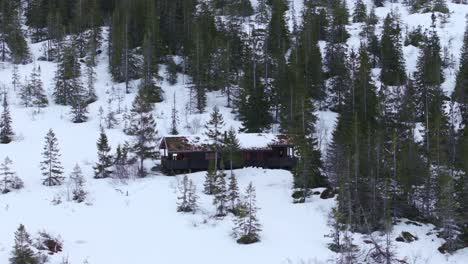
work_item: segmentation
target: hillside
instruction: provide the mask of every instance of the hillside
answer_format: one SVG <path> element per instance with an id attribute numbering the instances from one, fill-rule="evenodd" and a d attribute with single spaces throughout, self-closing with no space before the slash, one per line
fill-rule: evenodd
<path id="1" fill-rule="evenodd" d="M 94 84 L 97 100 L 88 105 L 88 121 L 81 123 L 72 123 L 69 105 L 59 105 L 53 101 L 58 61 L 43 61 L 49 40 L 34 41 L 31 33 L 25 36 L 32 60 L 14 65 L 13 59 L 0 61 L 0 87 L 8 97 L 14 135 L 12 143 L 0 145 L 0 163 L 8 156 L 13 162 L 13 169 L 24 182 L 24 188 L 0 195 L 0 263 L 8 263 L 15 243 L 14 234 L 21 223 L 33 238 L 43 229 L 55 236 L 60 236 L 64 246 L 62 252 L 49 256 L 49 263 L 127 264 L 132 263 L 279 263 L 283 264 L 308 263 L 338 263 L 341 255 L 329 250 L 330 237 L 329 214 L 339 203 L 339 198 L 321 199 L 318 194 L 326 188 L 306 187 L 317 193 L 308 197 L 304 203 L 293 203 L 294 177 L 291 171 L 256 168 L 245 168 L 234 171 L 242 193 L 251 181 L 257 192 L 258 219 L 261 225 L 260 242 L 250 245 L 239 245 L 231 235 L 235 217 L 231 213 L 222 218 L 214 217 L 213 196 L 203 193 L 206 171 L 186 174 L 196 185 L 199 198 L 199 207 L 194 214 L 177 212 L 178 187 L 184 175 L 168 176 L 159 170 L 160 159 L 145 159 L 145 167 L 148 173 L 145 177 L 137 177 L 137 167 L 132 165 L 129 179 L 95 179 L 94 167 L 99 157 L 96 146 L 106 114 L 113 110 L 118 121 L 114 128 L 104 128 L 113 154 L 119 144 L 132 141 L 136 138 L 124 132 L 128 115 L 143 80 L 139 78 L 129 80 L 130 93 L 125 93 L 126 83 L 116 79 L 111 71 L 110 56 L 113 47 L 109 47 L 113 26 L 99 25 L 102 43 L 96 56 L 96 80 Z M 172 85 L 166 77 L 168 61 L 161 62 L 151 77 L 162 90 L 162 101 L 152 104 L 158 139 L 171 133 L 173 108 L 178 114 L 177 128 L 180 135 L 194 135 L 206 133 L 204 125 L 210 120 L 213 107 L 218 107 L 224 119 L 226 129 L 254 131 L 247 127 L 247 117 L 261 123 L 262 113 L 253 107 L 241 113 L 239 105 L 229 104 L 225 89 L 205 89 L 206 104 L 202 113 L 190 104 L 195 97 L 193 89 L 198 79 L 193 76 L 194 70 L 181 69 L 193 55 L 166 55 L 180 66 L 176 74 L 176 83 Z M 437 249 L 447 241 L 438 236 L 439 227 L 432 221 L 421 222 L 395 217 L 395 222 L 389 236 L 396 259 L 413 264 L 460 264 L 468 262 L 468 248 L 461 248 L 449 253 L 442 253 Z M 443 69 L 444 80 L 440 85 L 445 96 L 450 97 L 455 88 L 464 37 L 468 5 L 447 2 L 450 16 L 445 24 L 437 21 L 435 31 L 439 37 L 442 50 L 452 63 Z M 315 102 L 310 107 L 317 118 L 313 123 L 313 134 L 303 136 L 317 139 L 316 149 L 325 165 L 334 137 L 334 129 L 343 113 L 331 107 L 331 95 L 316 101 L 306 93 L 305 97 Z M 55 132 L 66 179 L 61 186 L 44 186 L 40 166 L 43 157 L 44 137 L 51 128 Z M 381 37 L 384 18 L 393 11 L 398 13 L 403 36 L 418 26 L 431 29 L 431 13 L 411 13 L 407 4 L 386 2 L 383 7 L 374 8 L 379 21 L 375 27 L 375 34 Z M 38 69 L 50 105 L 44 108 L 26 107 L 12 84 L 12 77 L 17 69 L 20 83 L 28 83 L 33 69 Z M 357 259 L 348 263 L 371 263 L 366 256 L 372 249 L 371 238 L 383 243 L 385 235 L 377 231 L 370 234 L 352 233 L 353 243 L 360 249 L 356 251 Z M 77 163 L 81 167 L 86 181 L 84 189 L 89 193 L 84 202 L 78 203 L 70 199 L 71 182 L 67 179 Z M 350 35 L 346 42 L 346 51 L 348 55 L 358 51 L 363 38 L 359 35 L 366 23 L 350 23 L 345 26 Z M 289 30 L 293 31 L 296 23 L 300 25 L 304 6 L 302 0 L 287 1 L 290 7 L 285 13 Z M 416 72 L 420 48 L 404 44 L 402 49 L 407 76 Z M 370 77 L 378 95 L 384 91 L 380 67 L 371 67 Z M 263 28 L 251 15 L 242 21 L 242 31 L 248 36 L 252 35 L 252 28 Z M 414 122 L 414 141 L 423 150 L 423 122 Z M 278 121 L 261 128 L 262 132 L 275 134 L 284 131 L 281 116 Z M 452 121 L 455 131 L 463 131 L 465 121 L 458 111 Z M 410 243 L 395 241 L 405 230 L 418 238 Z M 322 58 L 326 58 L 328 41 L 316 40 Z M 255 98 L 256 93 L 246 95 L 232 94 L 235 102 Z M 30 26 L 26 25 L 26 11 L 20 20 L 23 31 L 32 32 Z M 81 57 L 79 64 L 83 73 L 80 78 L 85 83 L 86 62 Z M 231 87 L 235 92 L 246 83 L 239 77 L 238 82 Z M 351 15 L 357 1 L 347 0 L 347 6 Z M 262 61 L 254 49 L 250 53 L 253 61 Z M 135 58 L 144 61 L 143 54 L 137 47 Z M 449 100 L 444 98 L 443 111 L 449 112 Z M 267 109 L 273 121 L 275 110 L 273 106 Z M 251 0 L 254 10 L 261 1 Z M 364 0 L 369 9 L 375 1 Z M 322 170 L 328 177 L 328 170 L 324 164 Z M 298 132 L 295 126 L 286 132 Z M 330 86 L 331 77 L 323 82 Z M 220 20 L 226 19 L 225 15 L 217 15 Z M 463 167 L 456 170 L 463 176 Z M 22 1 L 24 9 L 27 1 Z M 297 90 L 300 98 L 302 90 Z"/>

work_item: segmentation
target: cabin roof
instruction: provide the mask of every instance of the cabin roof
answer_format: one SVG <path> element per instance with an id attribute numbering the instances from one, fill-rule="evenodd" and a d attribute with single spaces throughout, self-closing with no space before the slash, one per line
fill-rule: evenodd
<path id="1" fill-rule="evenodd" d="M 273 147 L 278 146 L 293 146 L 291 137 L 289 135 L 279 134 L 255 133 L 241 133 L 237 135 L 241 150 L 269 150 Z M 162 138 L 159 149 L 167 149 L 168 152 L 203 152 L 210 151 L 209 145 L 211 144 L 211 140 L 206 135 L 189 135 L 185 136 L 166 136 Z"/>

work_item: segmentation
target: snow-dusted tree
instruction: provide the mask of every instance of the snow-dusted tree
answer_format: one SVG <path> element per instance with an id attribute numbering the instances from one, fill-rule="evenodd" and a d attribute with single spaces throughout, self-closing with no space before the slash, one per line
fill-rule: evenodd
<path id="1" fill-rule="evenodd" d="M 73 170 L 69 176 L 70 180 L 72 195 L 72 200 L 78 202 L 76 203 L 80 203 L 82 202 L 86 199 L 87 193 L 84 188 L 85 182 L 85 178 L 84 178 L 82 170 L 78 164 L 76 164 L 73 169 Z"/>
<path id="2" fill-rule="evenodd" d="M 227 193 L 228 205 L 228 210 L 236 215 L 238 213 L 239 203 L 239 197 L 240 199 L 239 193 L 239 189 L 237 179 L 234 173 L 231 173 L 230 178 L 229 176 L 229 181 Z"/>
<path id="3" fill-rule="evenodd" d="M 49 103 L 45 92 L 44 90 L 43 83 L 41 79 L 41 71 L 40 67 L 34 67 L 31 74 L 30 79 L 30 84 L 32 87 L 32 104 L 34 107 L 41 108 L 46 107 Z"/>
<path id="4" fill-rule="evenodd" d="M 98 157 L 98 161 L 94 167 L 95 173 L 95 174 L 94 178 L 99 179 L 106 178 L 112 175 L 113 158 L 111 154 L 110 155 L 111 148 L 109 145 L 108 139 L 104 129 L 101 128 L 100 136 L 97 142 Z"/>
<path id="5" fill-rule="evenodd" d="M 346 226 L 344 223 L 343 215 L 341 214 L 337 208 L 332 208 L 331 212 L 329 213 L 327 225 L 331 228 L 330 233 L 326 236 L 331 238 L 333 243 L 329 243 L 328 246 L 329 249 L 337 253 L 341 251 L 341 243 L 342 235 L 346 228 Z"/>
<path id="6" fill-rule="evenodd" d="M 171 129 L 170 133 L 171 135 L 175 135 L 179 134 L 178 129 L 178 123 L 179 121 L 178 116 L 178 112 L 176 106 L 176 97 L 174 92 L 173 99 L 173 104 L 171 114 Z"/>
<path id="7" fill-rule="evenodd" d="M 10 113 L 7 95 L 5 91 L 3 95 L 3 96 L 2 109 L 3 107 L 2 112 L 0 116 L 0 144 L 7 144 L 13 141 L 14 134 L 12 126 L 12 119 Z"/>
<path id="8" fill-rule="evenodd" d="M 153 108 L 151 104 L 145 99 L 145 95 L 140 90 L 135 99 L 132 105 L 131 113 L 132 117 L 132 121 L 130 129 L 131 134 L 135 136 L 134 140 L 131 146 L 132 151 L 138 158 L 140 163 L 138 175 L 143 178 L 146 174 L 144 166 L 144 161 L 149 158 L 154 158 L 157 154 L 156 149 L 157 133 L 155 121 L 151 112 Z"/>
<path id="9" fill-rule="evenodd" d="M 88 117 L 87 118 L 88 111 L 87 104 L 88 106 L 86 94 L 85 95 L 83 89 L 79 94 L 75 94 L 73 98 L 71 100 L 71 110 L 70 114 L 72 115 L 72 122 L 75 123 L 82 123 L 87 121 Z"/>
<path id="10" fill-rule="evenodd" d="M 0 193 L 6 193 L 10 192 L 11 184 L 12 181 L 14 176 L 15 176 L 15 172 L 11 169 L 12 163 L 11 159 L 7 156 L 2 163 L 0 165 L 0 179 L 1 183 L 0 188 Z"/>
<path id="11" fill-rule="evenodd" d="M 95 84 L 97 79 L 96 77 L 96 73 L 94 69 L 94 66 L 91 60 L 91 57 L 88 57 L 86 64 L 85 74 L 86 76 L 86 81 L 87 99 L 87 103 L 89 104 L 95 102 L 97 99 L 97 97 L 95 89 Z"/>
<path id="12" fill-rule="evenodd" d="M 353 23 L 359 23 L 366 22 L 367 18 L 367 7 L 363 0 L 358 0 L 355 5 L 353 16 L 352 21 L 353 19 Z"/>
<path id="13" fill-rule="evenodd" d="M 197 207 L 197 201 L 198 197 L 196 193 L 196 187 L 193 183 L 192 180 L 188 179 L 187 175 L 184 175 L 182 182 L 179 182 L 178 190 L 179 194 L 178 198 L 177 209 L 178 212 L 192 212 L 196 211 Z"/>
<path id="14" fill-rule="evenodd" d="M 10 264 L 38 264 L 39 262 L 32 248 L 32 241 L 24 226 L 21 223 L 15 234 L 15 243 L 13 249 L 11 253 Z"/>
<path id="15" fill-rule="evenodd" d="M 21 78 L 19 72 L 17 63 L 13 65 L 12 76 L 12 83 L 13 89 L 15 92 L 21 87 L 20 78 Z"/>
<path id="16" fill-rule="evenodd" d="M 115 127 L 118 123 L 118 121 L 115 115 L 115 111 L 112 108 L 112 102 L 109 98 L 108 102 L 107 113 L 105 119 L 106 127 L 107 129 L 111 129 Z"/>
<path id="17" fill-rule="evenodd" d="M 223 169 L 219 171 L 218 171 L 215 182 L 215 191 L 213 200 L 213 204 L 216 208 L 216 212 L 215 216 L 219 217 L 223 217 L 227 214 L 228 206 L 228 197 L 226 187 L 226 175 Z"/>
<path id="18" fill-rule="evenodd" d="M 78 60 L 78 56 L 75 48 L 69 45 L 67 45 L 62 48 L 60 56 L 55 75 L 55 85 L 53 95 L 56 103 L 62 105 L 75 105 L 77 108 L 81 102 L 85 100 L 86 95 L 80 79 L 81 73 L 81 68 L 80 64 Z"/>
<path id="19" fill-rule="evenodd" d="M 215 168 L 214 167 L 214 161 L 210 160 L 209 163 L 207 172 L 205 177 L 204 188 L 204 193 L 210 195 L 214 194 L 215 190 L 216 172 Z"/>
<path id="20" fill-rule="evenodd" d="M 20 86 L 20 89 L 18 94 L 22 105 L 27 108 L 32 106 L 34 89 L 32 82 L 26 78 L 25 77 L 24 84 L 25 85 Z"/>
<path id="21" fill-rule="evenodd" d="M 219 110 L 218 106 L 214 106 L 212 111 L 210 120 L 205 124 L 205 133 L 207 137 L 211 140 L 211 148 L 215 154 L 214 160 L 214 164 L 215 172 L 218 168 L 218 152 L 220 151 L 223 141 L 223 133 L 222 131 L 225 125 L 223 117 Z"/>
<path id="22" fill-rule="evenodd" d="M 114 163 L 115 167 L 114 176 L 118 179 L 125 179 L 129 178 L 129 161 L 128 157 L 129 147 L 127 142 L 123 146 L 119 144 L 116 149 L 116 151 Z"/>
<path id="23" fill-rule="evenodd" d="M 249 244 L 254 243 L 260 241 L 260 237 L 259 233 L 261 230 L 261 226 L 258 220 L 256 215 L 259 208 L 256 205 L 256 194 L 255 189 L 251 181 L 246 190 L 246 192 L 241 203 L 240 210 L 238 214 L 234 220 L 235 225 L 233 229 L 233 234 L 237 239 L 237 243 L 244 244 Z"/>
<path id="24" fill-rule="evenodd" d="M 49 186 L 61 185 L 64 179 L 63 174 L 63 168 L 60 161 L 60 156 L 58 145 L 58 141 L 52 129 L 50 129 L 45 138 L 45 143 L 42 154 L 44 160 L 40 164 L 41 170 L 44 177 L 43 182 L 44 185 Z"/>

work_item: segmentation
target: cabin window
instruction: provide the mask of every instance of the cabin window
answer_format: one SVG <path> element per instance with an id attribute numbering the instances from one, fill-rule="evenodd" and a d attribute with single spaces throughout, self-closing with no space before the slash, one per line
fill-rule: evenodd
<path id="1" fill-rule="evenodd" d="M 215 153 L 205 153 L 205 160 L 215 160 Z"/>

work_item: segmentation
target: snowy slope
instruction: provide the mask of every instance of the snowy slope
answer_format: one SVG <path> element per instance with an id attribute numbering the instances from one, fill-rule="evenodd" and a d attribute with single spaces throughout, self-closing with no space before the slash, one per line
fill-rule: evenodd
<path id="1" fill-rule="evenodd" d="M 233 220 L 229 217 L 222 220 L 213 219 L 214 208 L 210 197 L 201 195 L 201 210 L 194 215 L 176 213 L 176 188 L 179 178 L 156 175 L 145 179 L 133 180 L 124 183 L 111 180 L 94 180 L 92 169 L 97 156 L 95 143 L 99 132 L 99 108 L 106 110 L 112 84 L 108 69 L 107 56 L 105 52 L 99 56 L 97 91 L 100 100 L 90 106 L 90 120 L 82 125 L 69 122 L 68 107 L 52 105 L 46 108 L 40 114 L 32 115 L 32 109 L 23 109 L 11 88 L 12 65 L 0 63 L 0 85 L 9 88 L 14 130 L 18 133 L 16 140 L 8 145 L 0 145 L 0 161 L 7 155 L 14 161 L 17 173 L 25 182 L 25 189 L 0 196 L 0 264 L 7 263 L 13 243 L 13 234 L 20 223 L 24 223 L 29 232 L 34 235 L 41 230 L 47 230 L 64 238 L 64 253 L 52 257 L 51 263 L 58 263 L 62 257 L 68 256 L 71 263 L 82 263 L 86 258 L 91 264 L 172 263 L 328 263 L 335 255 L 325 247 L 331 240 L 325 237 L 329 229 L 326 224 L 329 211 L 335 205 L 333 200 L 322 200 L 315 196 L 305 204 L 291 204 L 291 175 L 288 171 L 248 168 L 236 171 L 242 189 L 252 180 L 257 188 L 260 221 L 263 226 L 262 243 L 246 246 L 237 245 L 230 235 Z M 66 201 L 67 186 L 49 188 L 42 185 L 39 167 L 44 136 L 49 128 L 53 128 L 59 141 L 63 164 L 67 175 L 77 162 L 85 172 L 90 199 L 88 204 L 77 204 Z M 462 250 L 451 256 L 442 255 L 436 250 L 443 242 L 434 235 L 426 235 L 434 226 L 415 226 L 402 223 L 395 227 L 394 237 L 402 231 L 409 231 L 418 236 L 419 240 L 410 244 L 395 242 L 395 248 L 401 258 L 407 257 L 409 263 L 427 263 L 432 264 L 447 263 L 456 264 L 468 263 L 468 249 Z M 209 117 L 209 111 L 202 115 L 187 113 L 185 106 L 189 100 L 188 90 L 184 85 L 189 77 L 180 75 L 178 85 L 172 86 L 161 82 L 165 95 L 165 102 L 156 105 L 155 112 L 159 134 L 164 136 L 169 130 L 172 99 L 175 93 L 180 121 L 179 128 L 182 134 L 194 134 L 202 132 L 202 126 Z M 442 47 L 451 44 L 453 54 L 457 59 L 462 42 L 468 6 L 448 4 L 452 13 L 448 23 L 443 27 L 438 27 Z M 376 9 L 378 17 L 384 17 L 392 8 L 398 9 L 403 23 L 410 28 L 420 25 L 430 27 L 430 14 L 415 14 L 409 15 L 405 6 L 388 3 L 385 7 Z M 326 150 L 337 114 L 319 111 L 318 132 L 322 150 Z M 208 106 L 218 105 L 228 125 L 238 128 L 240 124 L 234 117 L 220 93 L 209 93 Z M 53 78 L 56 67 L 54 63 L 35 61 L 36 66 L 40 66 L 44 84 L 50 96 L 53 86 Z M 410 46 L 403 48 L 408 71 L 414 71 L 419 49 Z M 128 139 L 120 127 L 106 131 L 113 148 Z M 351 24 L 348 29 L 352 35 L 348 42 L 350 48 L 358 49 L 360 24 Z M 453 90 L 455 69 L 446 71 L 445 92 Z M 34 64 L 19 66 L 22 80 L 29 76 Z M 200 192 L 202 188 L 204 173 L 191 174 Z M 42 43 L 30 45 L 35 58 L 41 56 Z M 303 0 L 294 0 L 295 8 L 299 19 Z M 59 194 L 64 200 L 61 205 L 53 206 L 51 202 Z M 123 105 L 130 107 L 134 94 L 125 96 Z M 355 241 L 365 249 L 364 238 L 356 234 Z M 199 129 L 185 129 L 186 123 L 201 124 Z M 123 84 L 114 84 L 114 89 L 123 88 Z M 352 11 L 353 1 L 348 0 L 348 6 Z M 118 106 L 114 100 L 113 109 Z"/>

